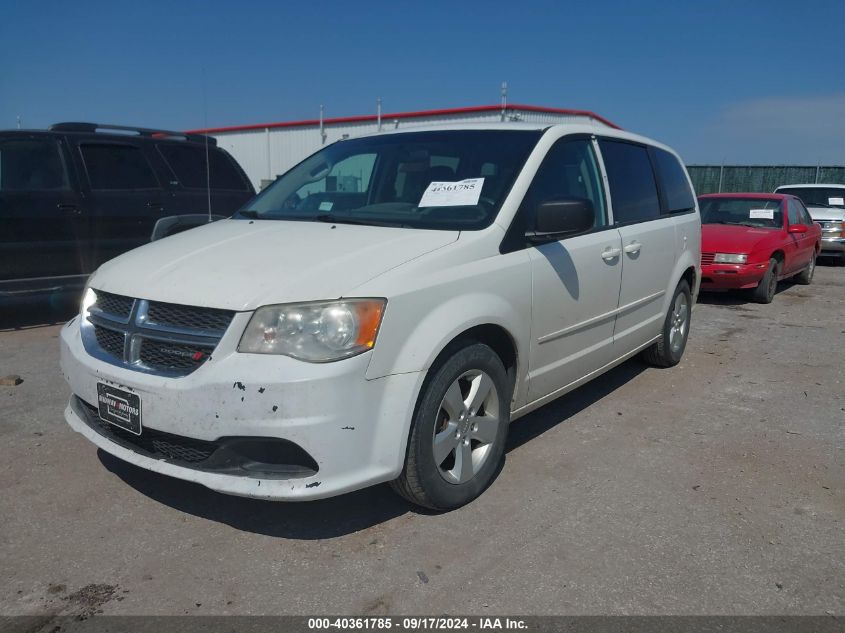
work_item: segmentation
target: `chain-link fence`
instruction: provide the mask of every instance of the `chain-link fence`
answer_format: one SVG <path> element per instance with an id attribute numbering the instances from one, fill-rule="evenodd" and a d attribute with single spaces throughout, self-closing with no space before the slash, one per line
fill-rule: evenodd
<path id="1" fill-rule="evenodd" d="M 834 184 L 845 184 L 845 166 L 768 166 L 714 165 L 693 165 L 687 167 L 697 194 L 724 192 L 773 192 L 778 186 L 790 184 L 821 183 Z"/>

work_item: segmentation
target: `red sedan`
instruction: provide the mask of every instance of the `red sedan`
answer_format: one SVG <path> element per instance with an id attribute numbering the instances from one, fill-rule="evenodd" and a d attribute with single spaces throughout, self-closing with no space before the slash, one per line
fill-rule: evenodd
<path id="1" fill-rule="evenodd" d="M 778 281 L 794 276 L 797 282 L 803 284 L 811 283 L 821 242 L 821 229 L 813 221 L 800 199 L 790 195 L 770 194 L 734 193 L 702 195 L 698 198 L 702 221 L 702 277 L 701 290 L 750 289 L 753 300 L 763 303 L 770 303 L 774 296 Z"/>

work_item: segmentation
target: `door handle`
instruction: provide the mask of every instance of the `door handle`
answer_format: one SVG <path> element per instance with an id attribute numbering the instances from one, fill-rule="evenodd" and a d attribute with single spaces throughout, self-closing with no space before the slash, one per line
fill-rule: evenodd
<path id="1" fill-rule="evenodd" d="M 58 209 L 71 215 L 81 215 L 81 210 L 78 206 L 71 204 L 58 203 L 57 206 Z"/>
<path id="2" fill-rule="evenodd" d="M 617 258 L 622 252 L 620 248 L 611 247 L 607 247 L 602 252 L 601 257 L 606 261 L 610 261 Z"/>
<path id="3" fill-rule="evenodd" d="M 639 252 L 641 248 L 641 243 L 634 241 L 627 245 L 623 248 L 624 252 L 630 254 L 635 254 Z"/>

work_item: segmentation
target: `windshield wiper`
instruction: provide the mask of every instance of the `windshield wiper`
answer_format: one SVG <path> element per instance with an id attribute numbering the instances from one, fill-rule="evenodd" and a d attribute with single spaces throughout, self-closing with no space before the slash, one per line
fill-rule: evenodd
<path id="1" fill-rule="evenodd" d="M 409 228 L 408 225 L 396 222 L 360 219 L 333 215 L 324 213 L 313 216 L 312 220 L 320 222 L 341 224 L 362 225 Z"/>
<path id="2" fill-rule="evenodd" d="M 246 210 L 241 210 L 237 212 L 237 216 L 246 218 L 257 219 L 259 216 L 258 211 L 250 209 Z"/>
<path id="3" fill-rule="evenodd" d="M 744 226 L 754 228 L 773 228 L 765 225 L 756 224 L 748 222 L 734 222 L 722 220 L 710 220 L 703 223 L 706 224 L 716 224 L 729 225 Z"/>

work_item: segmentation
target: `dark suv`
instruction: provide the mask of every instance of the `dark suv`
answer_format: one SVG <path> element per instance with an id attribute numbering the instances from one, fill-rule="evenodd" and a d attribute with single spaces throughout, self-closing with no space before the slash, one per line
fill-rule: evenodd
<path id="1" fill-rule="evenodd" d="M 88 275 L 105 261 L 149 241 L 156 221 L 167 216 L 203 213 L 230 215 L 255 194 L 252 184 L 235 160 L 209 137 L 177 132 L 84 123 L 59 123 L 46 130 L 0 130 L 0 299 L 82 287 Z"/>

